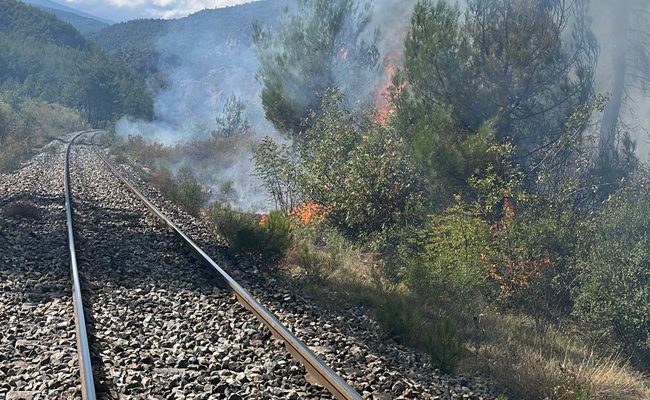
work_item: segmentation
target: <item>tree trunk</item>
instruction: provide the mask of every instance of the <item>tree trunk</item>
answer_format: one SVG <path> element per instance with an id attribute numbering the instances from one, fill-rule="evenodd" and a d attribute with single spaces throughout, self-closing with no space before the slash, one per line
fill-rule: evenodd
<path id="1" fill-rule="evenodd" d="M 630 1 L 626 0 L 619 0 L 611 3 L 614 9 L 612 14 L 614 26 L 612 38 L 614 42 L 614 49 L 612 53 L 612 64 L 613 82 L 610 97 L 605 107 L 601 124 L 600 133 L 600 153 L 602 158 L 609 159 L 613 157 L 616 150 L 616 136 L 621 114 L 626 87 L 627 61 L 627 57 L 629 49 L 628 34 L 631 6 Z"/>

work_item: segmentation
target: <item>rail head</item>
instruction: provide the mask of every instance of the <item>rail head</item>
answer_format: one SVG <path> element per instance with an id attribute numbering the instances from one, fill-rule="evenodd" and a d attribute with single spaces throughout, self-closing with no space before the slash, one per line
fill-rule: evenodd
<path id="1" fill-rule="evenodd" d="M 92 138 L 93 147 L 99 156 L 117 178 L 138 197 L 155 216 L 163 221 L 198 257 L 212 268 L 217 273 L 221 280 L 235 295 L 239 302 L 253 313 L 263 324 L 267 326 L 275 337 L 283 341 L 288 350 L 296 360 L 302 364 L 310 374 L 336 398 L 342 400 L 362 400 L 361 396 L 352 388 L 301 341 L 278 320 L 272 313 L 259 302 L 224 270 L 187 235 L 155 206 L 152 202 L 114 167 L 95 143 L 95 138 L 100 132 L 96 132 Z"/>
<path id="2" fill-rule="evenodd" d="M 86 325 L 77 260 L 74 235 L 71 186 L 70 171 L 70 155 L 71 149 L 74 143 L 79 137 L 93 131 L 84 131 L 78 133 L 71 139 L 66 148 L 64 163 L 64 190 L 68 240 L 70 260 L 74 314 L 77 348 L 80 371 L 82 398 L 85 400 L 95 400 L 96 397 L 89 343 Z"/>

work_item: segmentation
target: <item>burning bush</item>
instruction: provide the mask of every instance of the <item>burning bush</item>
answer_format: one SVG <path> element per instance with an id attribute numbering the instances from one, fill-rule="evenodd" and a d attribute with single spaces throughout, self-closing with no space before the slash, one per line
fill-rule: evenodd
<path id="1" fill-rule="evenodd" d="M 390 128 L 376 124 L 374 111 L 362 113 L 362 117 L 341 108 L 342 95 L 336 90 L 331 88 L 323 99 L 321 115 L 312 114 L 309 128 L 303 134 L 304 140 L 296 145 L 293 157 L 287 154 L 287 150 L 271 143 L 260 147 L 256 156 L 257 172 L 270 192 L 282 194 L 274 197 L 281 200 L 279 206 L 288 211 L 293 210 L 296 198 L 301 198 L 313 204 L 327 205 L 327 220 L 351 237 L 358 237 L 381 231 L 402 217 L 409 204 L 419 196 L 414 181 L 414 173 L 409 162 L 401 150 L 402 142 Z"/>

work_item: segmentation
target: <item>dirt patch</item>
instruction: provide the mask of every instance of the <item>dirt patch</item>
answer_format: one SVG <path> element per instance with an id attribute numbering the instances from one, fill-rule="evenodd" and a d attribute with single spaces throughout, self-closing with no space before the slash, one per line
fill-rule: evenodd
<path id="1" fill-rule="evenodd" d="M 8 218 L 21 218 L 35 220 L 41 220 L 41 213 L 39 208 L 32 204 L 27 202 L 15 202 L 17 203 L 12 203 L 4 207 L 3 211 L 3 215 Z"/>

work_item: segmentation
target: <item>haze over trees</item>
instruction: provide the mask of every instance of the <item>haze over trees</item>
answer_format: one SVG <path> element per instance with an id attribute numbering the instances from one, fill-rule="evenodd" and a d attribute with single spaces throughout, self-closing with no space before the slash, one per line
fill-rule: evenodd
<path id="1" fill-rule="evenodd" d="M 617 154 L 633 145 L 630 140 L 630 129 L 640 129 L 635 124 L 635 114 L 644 113 L 645 109 L 644 97 L 648 94 L 650 79 L 650 60 L 647 55 L 650 44 L 647 28 L 650 10 L 647 2 L 639 0 L 620 1 L 615 2 L 595 0 L 593 6 L 596 13 L 608 16 L 601 29 L 605 40 L 602 45 L 608 56 L 602 59 L 602 76 L 607 78 L 602 88 L 609 95 L 602 117 L 600 128 L 600 146 L 601 156 L 608 166 L 617 162 Z M 647 135 L 635 135 L 638 139 L 647 140 Z"/>
<path id="2" fill-rule="evenodd" d="M 365 39 L 364 32 L 370 22 L 370 3 L 361 4 L 351 1 L 297 1 L 295 10 L 286 9 L 276 32 L 267 31 L 258 23 L 255 27 L 254 38 L 261 66 L 258 73 L 263 86 L 261 97 L 266 116 L 279 131 L 286 133 L 294 140 L 300 140 L 299 134 L 303 129 L 303 124 L 311 111 L 317 112 L 320 107 L 320 100 L 328 88 L 335 86 L 346 94 L 345 101 L 351 105 L 372 97 L 374 80 L 379 66 L 379 58 L 376 35 Z"/>

